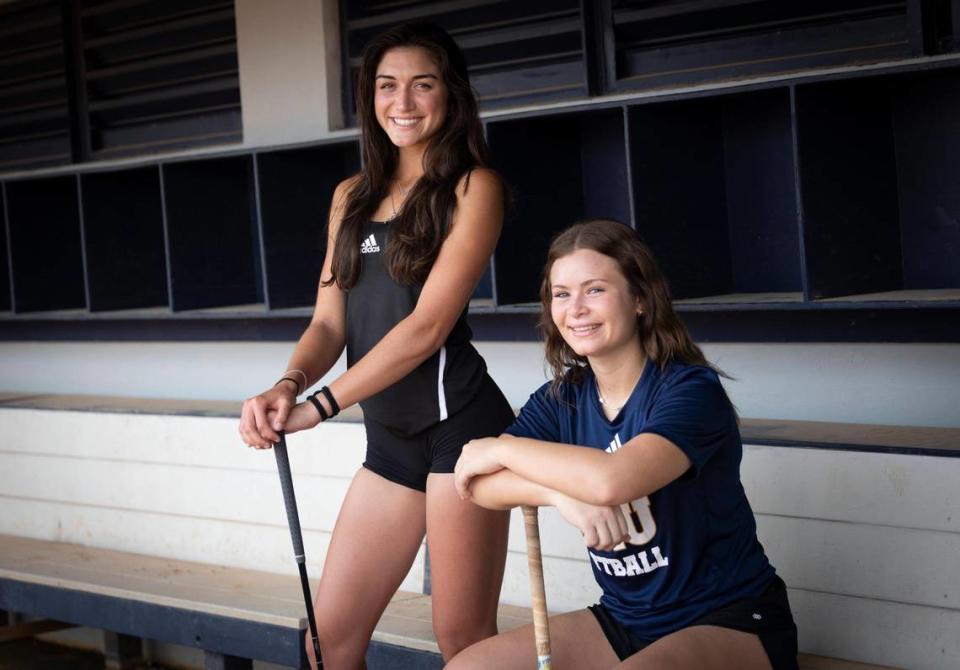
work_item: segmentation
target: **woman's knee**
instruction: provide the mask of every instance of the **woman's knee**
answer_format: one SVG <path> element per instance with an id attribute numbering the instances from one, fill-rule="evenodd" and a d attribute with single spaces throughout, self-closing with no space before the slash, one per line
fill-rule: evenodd
<path id="1" fill-rule="evenodd" d="M 449 660 L 472 645 L 491 636 L 496 635 L 497 631 L 495 614 L 491 616 L 478 615 L 476 611 L 471 612 L 465 607 L 463 612 L 450 616 L 434 617 L 433 628 L 436 640 L 444 659 Z"/>
<path id="2" fill-rule="evenodd" d="M 485 667 L 482 654 L 477 653 L 478 651 L 471 646 L 454 655 L 450 660 L 447 660 L 444 666 L 444 670 L 478 670 Z"/>
<path id="3" fill-rule="evenodd" d="M 333 665 L 344 666 L 357 665 L 365 655 L 370 636 L 358 625 L 347 617 L 332 617 L 317 611 L 316 618 L 318 641 L 323 660 Z M 315 657 L 312 636 L 309 630 L 305 633 L 305 644 L 307 656 L 311 663 L 310 668 L 315 667 Z"/>

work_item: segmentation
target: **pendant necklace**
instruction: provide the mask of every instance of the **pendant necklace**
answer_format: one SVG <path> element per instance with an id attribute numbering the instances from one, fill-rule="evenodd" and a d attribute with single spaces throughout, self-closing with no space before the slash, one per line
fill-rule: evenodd
<path id="1" fill-rule="evenodd" d="M 601 405 L 607 410 L 611 412 L 618 413 L 627 403 L 642 375 L 643 371 L 641 367 L 641 374 L 631 387 L 630 392 L 624 400 L 619 406 L 613 406 L 604 398 L 600 388 L 599 380 L 595 379 L 598 398 Z"/>
<path id="2" fill-rule="evenodd" d="M 607 403 L 609 402 L 605 400 L 599 388 L 599 384 L 597 384 L 597 391 L 598 399 L 600 403 L 603 407 L 609 411 L 614 412 L 618 412 L 626 405 L 626 401 L 619 406 L 612 406 Z M 628 397 L 629 400 L 629 394 Z"/>

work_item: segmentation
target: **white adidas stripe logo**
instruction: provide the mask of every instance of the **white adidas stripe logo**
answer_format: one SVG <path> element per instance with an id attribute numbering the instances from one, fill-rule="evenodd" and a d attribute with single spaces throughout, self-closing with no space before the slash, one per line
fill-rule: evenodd
<path id="1" fill-rule="evenodd" d="M 380 251 L 380 247 L 377 243 L 373 234 L 370 234 L 361 244 L 361 254 L 375 253 Z"/>

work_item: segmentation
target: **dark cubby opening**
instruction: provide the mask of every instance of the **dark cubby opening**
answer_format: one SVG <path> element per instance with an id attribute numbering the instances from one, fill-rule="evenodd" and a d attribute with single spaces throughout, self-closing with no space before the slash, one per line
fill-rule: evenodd
<path id="1" fill-rule="evenodd" d="M 8 312 L 12 310 L 12 289 L 10 281 L 10 272 L 8 238 L 8 229 L 6 221 L 6 204 L 5 189 L 0 184 L 0 311 Z"/>
<path id="2" fill-rule="evenodd" d="M 801 187 L 803 200 L 805 252 L 811 298 L 862 296 L 856 299 L 958 299 L 960 291 L 960 171 L 960 70 L 932 72 L 848 82 L 833 82 L 797 87 L 797 108 Z"/>
<path id="3" fill-rule="evenodd" d="M 264 299 L 260 265 L 259 242 L 253 192 L 252 156 L 238 156 L 167 164 L 162 166 L 168 235 L 172 309 L 181 310 L 262 303 Z"/>
<path id="4" fill-rule="evenodd" d="M 91 311 L 157 307 L 168 307 L 168 294 L 166 259 L 159 171 L 156 166 L 122 171 L 85 174 L 81 176 L 84 230 Z"/>
<path id="5" fill-rule="evenodd" d="M 538 302 L 540 277 L 550 240 L 558 233 L 576 221 L 587 218 L 611 218 L 630 223 L 629 181 L 624 143 L 623 109 L 610 109 L 505 121 L 491 121 L 486 128 L 497 166 L 512 192 L 513 202 L 494 256 L 496 300 L 500 306 Z"/>
<path id="6" fill-rule="evenodd" d="M 899 204 L 901 247 L 903 255 L 903 286 L 904 290 L 960 289 L 960 69 L 948 72 L 902 79 L 895 91 L 893 114 L 899 188 Z"/>
<path id="7" fill-rule="evenodd" d="M 802 299 L 802 283 L 789 90 L 776 90 L 717 98 L 648 104 L 629 109 L 630 148 L 637 230 L 652 248 L 677 299 L 705 298 L 718 302 L 788 302 Z"/>
<path id="8" fill-rule="evenodd" d="M 10 237 L 15 312 L 30 312 L 69 309 L 84 309 L 86 305 L 86 293 L 81 245 L 81 232 L 76 175 L 60 177 L 6 182 L 8 222 Z"/>
<path id="9" fill-rule="evenodd" d="M 272 309 L 309 306 L 314 303 L 326 248 L 327 234 L 327 217 L 334 190 L 339 182 L 360 170 L 359 148 L 354 141 L 348 144 L 323 146 L 260 153 L 257 157 L 258 178 L 268 304 Z"/>

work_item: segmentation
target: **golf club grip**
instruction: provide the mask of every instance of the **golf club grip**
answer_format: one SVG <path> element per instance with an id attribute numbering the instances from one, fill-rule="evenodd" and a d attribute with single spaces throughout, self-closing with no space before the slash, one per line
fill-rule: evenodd
<path id="1" fill-rule="evenodd" d="M 533 612 L 535 639 L 538 661 L 538 670 L 550 670 L 551 666 L 550 638 L 543 572 L 538 519 L 538 508 L 534 506 L 523 506 L 524 521 L 526 536 L 529 578 L 530 583 Z"/>
<path id="2" fill-rule="evenodd" d="M 288 521 L 290 532 L 296 558 L 298 562 L 304 561 L 304 550 L 290 466 L 284 434 L 280 432 L 280 441 L 274 445 L 274 449 Z"/>

